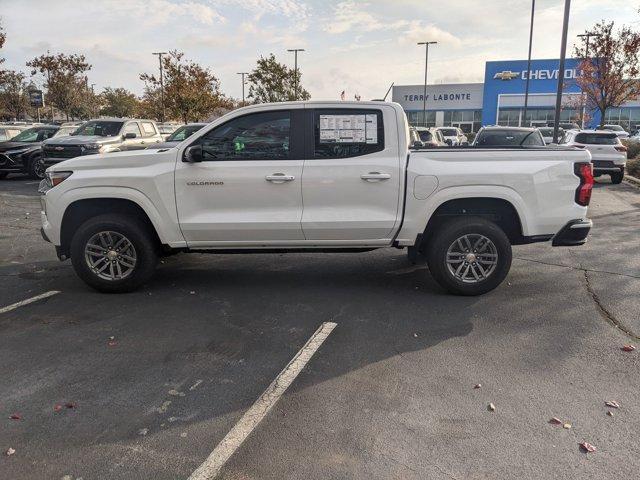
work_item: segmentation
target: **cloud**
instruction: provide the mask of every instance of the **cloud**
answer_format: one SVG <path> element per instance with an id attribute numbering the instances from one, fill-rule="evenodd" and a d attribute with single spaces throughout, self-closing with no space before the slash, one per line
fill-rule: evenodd
<path id="1" fill-rule="evenodd" d="M 403 28 L 403 32 L 400 38 L 400 43 L 415 43 L 425 41 L 436 41 L 439 43 L 455 47 L 459 47 L 462 46 L 463 42 L 460 38 L 432 24 L 424 25 L 419 21 L 412 21 Z"/>
<path id="2" fill-rule="evenodd" d="M 338 34 L 347 32 L 351 30 L 356 30 L 368 32 L 383 29 L 389 27 L 377 16 L 370 12 L 370 3 L 357 2 L 351 0 L 341 2 L 334 6 L 332 16 L 325 20 L 324 27 L 325 31 L 332 34 Z"/>

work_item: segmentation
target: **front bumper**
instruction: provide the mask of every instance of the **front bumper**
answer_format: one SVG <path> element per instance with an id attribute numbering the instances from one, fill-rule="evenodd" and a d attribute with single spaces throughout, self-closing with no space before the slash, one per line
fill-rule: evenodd
<path id="1" fill-rule="evenodd" d="M 23 154 L 15 154 L 10 156 L 0 152 L 0 172 L 8 172 L 21 173 L 25 171 L 25 166 L 23 160 Z"/>
<path id="2" fill-rule="evenodd" d="M 552 246 L 577 246 L 586 243 L 588 235 L 593 224 L 592 220 L 588 219 L 577 219 L 569 222 L 552 238 Z"/>

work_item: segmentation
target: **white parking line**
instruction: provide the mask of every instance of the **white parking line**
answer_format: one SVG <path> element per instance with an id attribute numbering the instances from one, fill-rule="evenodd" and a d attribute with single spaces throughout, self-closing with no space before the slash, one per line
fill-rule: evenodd
<path id="1" fill-rule="evenodd" d="M 324 322 L 311 337 L 250 408 L 245 413 L 239 421 L 216 447 L 206 460 L 192 473 L 188 480 L 213 480 L 232 455 L 237 450 L 284 393 L 337 325 L 332 322 Z"/>
<path id="2" fill-rule="evenodd" d="M 42 294 L 26 299 L 4 307 L 0 308 L 0 314 L 6 313 L 15 309 L 29 304 L 52 296 L 61 292 L 59 291 L 49 291 Z"/>

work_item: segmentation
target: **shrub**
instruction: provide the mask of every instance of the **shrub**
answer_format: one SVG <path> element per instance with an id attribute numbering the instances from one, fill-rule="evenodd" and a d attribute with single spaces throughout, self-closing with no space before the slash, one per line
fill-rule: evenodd
<path id="1" fill-rule="evenodd" d="M 636 157 L 636 158 L 628 161 L 626 165 L 626 167 L 627 173 L 634 177 L 639 178 L 640 178 L 640 157 Z"/>
<path id="2" fill-rule="evenodd" d="M 628 159 L 632 159 L 636 158 L 640 156 L 640 142 L 636 141 L 628 140 L 622 140 L 622 142 L 626 147 L 627 145 L 627 155 Z"/>

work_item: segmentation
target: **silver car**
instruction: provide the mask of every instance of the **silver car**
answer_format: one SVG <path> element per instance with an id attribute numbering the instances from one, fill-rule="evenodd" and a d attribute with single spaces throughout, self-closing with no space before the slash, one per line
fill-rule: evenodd
<path id="1" fill-rule="evenodd" d="M 53 138 L 44 142 L 42 147 L 44 163 L 49 166 L 73 157 L 92 154 L 144 149 L 148 146 L 162 142 L 162 138 L 155 122 L 143 119 L 101 119 L 88 121 L 80 126 L 70 136 L 59 138 Z"/>

